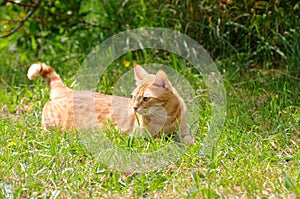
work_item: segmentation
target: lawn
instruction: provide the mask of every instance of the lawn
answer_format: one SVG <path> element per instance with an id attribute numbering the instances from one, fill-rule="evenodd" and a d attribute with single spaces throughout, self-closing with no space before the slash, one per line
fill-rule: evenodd
<path id="1" fill-rule="evenodd" d="M 71 197 L 114 198 L 124 197 L 169 198 L 214 198 L 223 197 L 252 198 L 256 197 L 293 198 L 300 194 L 299 173 L 300 151 L 300 134 L 299 127 L 300 117 L 299 96 L 300 90 L 298 78 L 276 70 L 265 70 L 237 71 L 236 67 L 232 66 L 222 74 L 226 90 L 227 104 L 227 112 L 225 124 L 216 148 L 209 154 L 201 155 L 201 141 L 205 134 L 205 128 L 199 133 L 196 145 L 188 148 L 178 160 L 163 168 L 153 171 L 140 173 L 119 171 L 109 168 L 84 146 L 77 132 L 70 133 L 54 130 L 44 133 L 40 127 L 42 105 L 48 100 L 48 89 L 43 81 L 27 82 L 27 84 L 3 85 L 0 93 L 1 105 L 1 134 L 0 141 L 1 150 L 0 175 L 2 191 L 2 196 L 9 198 L 11 192 L 17 198 L 26 197 L 57 197 L 67 198 Z M 130 138 L 124 136 L 123 140 L 115 143 L 117 147 L 124 147 Z M 7 77 L 12 76 L 8 72 Z"/>

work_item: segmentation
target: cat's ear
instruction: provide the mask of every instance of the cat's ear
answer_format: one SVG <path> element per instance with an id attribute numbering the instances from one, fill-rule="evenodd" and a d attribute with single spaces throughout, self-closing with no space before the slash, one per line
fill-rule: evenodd
<path id="1" fill-rule="evenodd" d="M 144 70 L 146 69 L 143 69 L 140 65 L 136 64 L 134 64 L 134 70 L 135 80 L 138 82 L 143 81 L 141 80 L 145 79 L 143 78 L 149 74 Z"/>
<path id="2" fill-rule="evenodd" d="M 155 86 L 163 88 L 167 90 L 171 89 L 171 85 L 170 85 L 169 81 L 165 72 L 161 70 L 160 70 L 156 73 L 155 78 L 152 84 Z"/>

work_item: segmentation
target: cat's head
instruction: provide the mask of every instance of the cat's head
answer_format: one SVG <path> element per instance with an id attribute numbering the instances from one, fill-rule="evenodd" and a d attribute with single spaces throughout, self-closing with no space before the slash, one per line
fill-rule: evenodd
<path id="1" fill-rule="evenodd" d="M 173 89 L 171 83 L 170 83 L 166 74 L 164 71 L 160 70 L 155 74 L 150 74 L 144 69 L 139 65 L 136 64 L 134 67 L 134 72 L 137 88 L 133 91 L 132 95 L 134 100 L 134 105 L 133 107 L 136 112 L 142 115 L 150 114 L 151 109 L 163 109 L 166 104 L 170 98 L 174 95 L 172 91 Z"/>

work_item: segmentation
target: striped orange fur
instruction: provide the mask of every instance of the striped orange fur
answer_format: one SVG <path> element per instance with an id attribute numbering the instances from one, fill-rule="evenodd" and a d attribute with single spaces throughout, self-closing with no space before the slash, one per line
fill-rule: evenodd
<path id="1" fill-rule="evenodd" d="M 119 96 L 106 95 L 94 92 L 78 90 L 73 90 L 65 86 L 59 76 L 52 67 L 40 62 L 30 66 L 27 74 L 29 79 L 33 79 L 39 75 L 46 81 L 50 89 L 50 100 L 44 105 L 42 116 L 42 126 L 45 130 L 55 126 L 61 127 L 63 130 L 82 129 L 102 129 L 108 127 L 108 121 L 124 132 L 132 131 L 141 134 L 148 132 L 155 138 L 161 132 L 168 134 L 179 132 L 182 140 L 186 145 L 192 145 L 193 141 L 187 130 L 186 107 L 183 100 L 172 86 L 168 79 L 166 74 L 161 70 L 155 74 L 148 74 L 140 65 L 135 65 L 134 72 L 137 86 L 132 94 L 133 98 L 127 98 Z"/>

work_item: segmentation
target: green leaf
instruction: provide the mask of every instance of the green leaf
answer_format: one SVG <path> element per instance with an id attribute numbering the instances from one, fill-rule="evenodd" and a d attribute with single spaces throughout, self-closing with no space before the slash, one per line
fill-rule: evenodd
<path id="1" fill-rule="evenodd" d="M 37 49 L 36 41 L 34 36 L 31 36 L 31 46 L 34 51 L 38 50 Z"/>
<path id="2" fill-rule="evenodd" d="M 26 188 L 35 189 L 42 189 L 43 188 L 43 184 L 39 182 L 34 182 L 29 184 L 28 185 L 27 183 Z"/>
<path id="3" fill-rule="evenodd" d="M 265 1 L 258 1 L 254 4 L 254 8 L 257 9 L 265 10 L 268 6 L 269 3 Z"/>
<path id="4" fill-rule="evenodd" d="M 282 174 L 284 178 L 286 185 L 287 188 L 290 189 L 295 190 L 295 186 L 293 182 L 292 181 L 285 172 L 282 172 Z"/>

